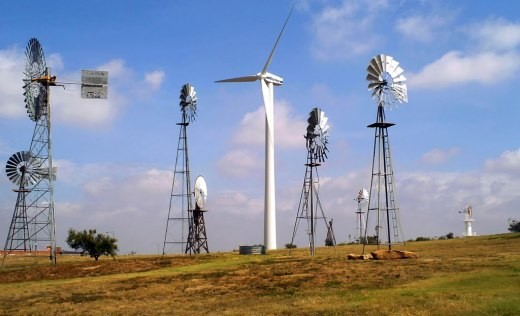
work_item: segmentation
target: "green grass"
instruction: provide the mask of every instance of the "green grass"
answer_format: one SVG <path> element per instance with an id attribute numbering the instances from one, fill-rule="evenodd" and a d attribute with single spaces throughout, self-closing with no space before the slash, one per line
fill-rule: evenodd
<path id="1" fill-rule="evenodd" d="M 79 315 L 134 315 L 146 313 L 150 315 L 164 314 L 185 315 L 520 315 L 520 234 L 505 234 L 471 238 L 407 243 L 406 249 L 420 255 L 419 259 L 384 261 L 347 261 L 347 253 L 359 253 L 361 248 L 354 245 L 317 249 L 316 257 L 310 257 L 307 249 L 293 249 L 290 256 L 288 250 L 272 251 L 264 256 L 245 256 L 234 253 L 221 253 L 192 256 L 172 255 L 163 257 L 151 256 L 131 256 L 119 257 L 115 260 L 104 258 L 98 262 L 83 257 L 58 257 L 58 266 L 50 266 L 48 259 L 24 258 L 7 258 L 6 266 L 0 272 L 0 315 L 43 315 L 56 314 Z"/>

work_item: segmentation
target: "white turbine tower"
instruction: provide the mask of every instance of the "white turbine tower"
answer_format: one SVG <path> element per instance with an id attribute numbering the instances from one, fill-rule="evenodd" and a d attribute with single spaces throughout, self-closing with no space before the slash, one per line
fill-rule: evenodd
<path id="1" fill-rule="evenodd" d="M 276 222 L 275 199 L 275 177 L 274 154 L 274 86 L 281 86 L 283 83 L 283 78 L 270 73 L 267 71 L 279 41 L 286 26 L 292 12 L 292 8 L 289 14 L 269 56 L 261 72 L 255 75 L 246 76 L 216 81 L 217 82 L 253 82 L 259 80 L 261 84 L 261 89 L 264 103 L 266 120 L 265 129 L 265 185 L 264 208 L 264 245 L 267 250 L 276 249 L 277 245 L 276 240 Z"/>

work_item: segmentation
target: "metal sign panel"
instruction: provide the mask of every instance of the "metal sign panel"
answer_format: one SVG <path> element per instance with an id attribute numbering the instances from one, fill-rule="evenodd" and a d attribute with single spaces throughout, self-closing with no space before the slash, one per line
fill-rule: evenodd
<path id="1" fill-rule="evenodd" d="M 98 86 L 94 85 L 82 85 L 81 88 L 81 98 L 92 99 L 107 99 L 107 86 L 103 86 L 99 85 Z"/>
<path id="2" fill-rule="evenodd" d="M 108 83 L 108 71 L 83 70 L 82 71 L 82 84 L 103 85 L 107 85 Z"/>

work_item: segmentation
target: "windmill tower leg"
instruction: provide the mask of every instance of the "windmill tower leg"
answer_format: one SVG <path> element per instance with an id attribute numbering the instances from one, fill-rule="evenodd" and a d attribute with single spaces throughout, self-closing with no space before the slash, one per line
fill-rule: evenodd
<path id="1" fill-rule="evenodd" d="M 192 211 L 192 222 L 190 227 L 187 245 L 186 253 L 199 253 L 204 250 L 209 253 L 204 217 L 204 212 L 206 211 L 196 209 Z"/>
<path id="2" fill-rule="evenodd" d="M 300 220 L 306 220 L 307 226 L 307 232 L 309 239 L 309 244 L 310 254 L 313 256 L 315 253 L 315 238 L 314 234 L 315 224 L 314 204 L 313 195 L 313 187 L 312 183 L 313 179 L 312 170 L 312 163 L 308 163 L 304 166 L 306 166 L 304 181 L 297 214 L 293 231 L 293 237 L 292 235 L 291 245 L 294 245 L 294 241 L 299 224 Z M 310 158 L 310 152 L 308 155 L 308 162 Z"/>
<path id="3" fill-rule="evenodd" d="M 187 244 L 189 228 L 191 226 L 192 210 L 191 191 L 188 152 L 187 127 L 189 124 L 184 117 L 183 122 L 176 124 L 180 126 L 176 160 L 173 175 L 172 187 L 164 241 L 163 246 L 163 255 L 170 251 L 187 251 Z"/>
<path id="4" fill-rule="evenodd" d="M 312 161 L 311 153 L 308 153 L 308 160 L 310 162 L 306 164 L 306 169 L 303 188 L 301 193 L 297 216 L 296 218 L 291 241 L 291 245 L 294 245 L 294 241 L 299 223 L 302 219 L 307 221 L 307 233 L 309 237 L 309 247 L 311 256 L 315 255 L 316 232 L 317 222 L 318 219 L 322 218 L 327 229 L 327 234 L 326 241 L 329 240 L 334 247 L 336 245 L 336 241 L 332 226 L 332 221 L 328 223 L 321 204 L 315 184 L 318 182 L 314 180 L 314 174 L 317 173 L 317 166 L 321 165 Z M 319 208 L 321 216 L 317 213 Z"/>
<path id="5" fill-rule="evenodd" d="M 378 247 L 385 237 L 389 250 L 392 250 L 392 244 L 401 243 L 402 234 L 398 216 L 399 209 L 395 200 L 393 170 L 391 159 L 389 140 L 388 133 L 388 128 L 395 124 L 385 122 L 384 109 L 381 105 L 378 108 L 377 122 L 367 126 L 375 129 L 375 133 L 371 184 L 370 189 L 365 231 L 364 237 L 364 245 L 368 243 L 368 226 L 371 222 L 375 227 L 375 236 Z M 369 220 L 375 215 L 376 219 L 375 224 Z"/>
<path id="6" fill-rule="evenodd" d="M 26 199 L 26 195 L 29 191 L 21 185 L 19 189 L 15 191 L 18 193 L 16 204 L 4 248 L 4 258 L 13 251 L 17 251 L 30 252 L 32 249 L 30 242 L 30 237 L 27 212 Z"/>

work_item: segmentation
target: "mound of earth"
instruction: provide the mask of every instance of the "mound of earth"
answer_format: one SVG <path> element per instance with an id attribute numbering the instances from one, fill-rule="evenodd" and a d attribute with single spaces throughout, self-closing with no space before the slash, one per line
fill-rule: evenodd
<path id="1" fill-rule="evenodd" d="M 417 254 L 414 253 L 409 251 L 389 250 L 377 250 L 371 252 L 372 258 L 376 260 L 383 260 L 404 259 L 416 259 L 418 258 Z"/>
<path id="2" fill-rule="evenodd" d="M 364 255 L 348 254 L 347 257 L 348 260 L 368 260 L 373 258 L 370 255 L 366 254 Z"/>

